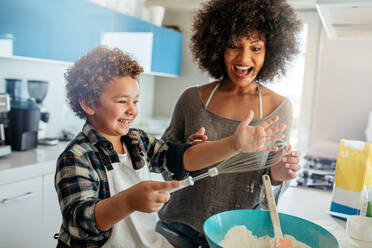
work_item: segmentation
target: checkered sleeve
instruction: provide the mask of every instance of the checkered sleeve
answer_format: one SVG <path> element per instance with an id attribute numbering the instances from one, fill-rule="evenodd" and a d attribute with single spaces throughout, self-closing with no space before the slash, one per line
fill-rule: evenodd
<path id="1" fill-rule="evenodd" d="M 100 241 L 101 240 L 107 239 L 109 231 L 102 232 L 97 228 L 94 216 L 94 210 L 96 203 L 101 200 L 98 198 L 99 184 L 100 183 L 99 178 L 96 172 L 93 168 L 91 159 L 89 159 L 89 154 L 85 153 L 81 155 L 77 155 L 71 151 L 65 151 L 59 158 L 57 162 L 57 167 L 55 177 L 55 185 L 58 196 L 63 219 L 63 225 L 74 238 L 84 240 Z"/>
<path id="2" fill-rule="evenodd" d="M 141 131 L 140 134 L 146 150 L 147 155 L 150 161 L 150 167 L 152 171 L 156 172 L 160 172 L 164 170 L 171 172 L 176 178 L 182 178 L 186 173 L 185 169 L 184 171 L 183 156 L 184 152 L 192 145 L 186 144 L 177 144 L 169 142 L 165 142 L 145 133 L 146 132 Z"/>

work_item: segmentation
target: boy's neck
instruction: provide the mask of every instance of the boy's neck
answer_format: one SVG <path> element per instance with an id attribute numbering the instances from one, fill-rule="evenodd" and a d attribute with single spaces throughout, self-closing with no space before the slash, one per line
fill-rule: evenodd
<path id="1" fill-rule="evenodd" d="M 115 151 L 119 154 L 123 154 L 125 153 L 125 149 L 123 148 L 123 144 L 120 137 L 105 137 L 107 140 L 111 142 Z"/>
<path id="2" fill-rule="evenodd" d="M 106 135 L 102 132 L 94 125 L 92 121 L 88 119 L 88 120 L 90 123 L 95 129 L 98 133 L 112 143 L 113 146 L 115 151 L 119 154 L 125 154 L 125 149 L 123 147 L 123 143 L 121 141 L 121 136 L 110 136 L 106 134 Z"/>
<path id="3" fill-rule="evenodd" d="M 125 148 L 124 150 L 123 144 L 121 140 L 121 137 L 104 137 L 111 142 L 113 146 L 115 151 L 119 154 L 124 154 L 125 152 Z"/>
<path id="4" fill-rule="evenodd" d="M 125 154 L 125 150 L 121 141 L 119 139 L 119 143 L 115 144 L 113 142 L 114 150 L 119 154 Z"/>

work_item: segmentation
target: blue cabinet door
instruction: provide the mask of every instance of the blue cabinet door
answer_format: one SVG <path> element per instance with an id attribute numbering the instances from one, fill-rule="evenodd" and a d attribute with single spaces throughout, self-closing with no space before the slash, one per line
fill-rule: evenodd
<path id="1" fill-rule="evenodd" d="M 182 45 L 183 35 L 168 29 L 154 25 L 144 21 L 100 6 L 86 0 L 0 0 L 0 33 L 11 33 L 14 37 L 14 55 L 47 59 L 67 61 L 74 61 L 83 55 L 92 48 L 100 44 L 101 40 L 101 34 L 105 32 L 122 32 L 127 31 L 146 32 L 150 31 L 154 33 L 153 53 L 152 62 L 152 72 L 167 75 L 180 75 L 181 69 Z"/>
<path id="2" fill-rule="evenodd" d="M 181 33 L 160 27 L 157 27 L 154 33 L 153 49 L 152 66 L 152 71 L 155 73 L 163 73 L 172 75 L 176 76 L 181 74 L 182 49 L 183 43 L 183 36 Z"/>

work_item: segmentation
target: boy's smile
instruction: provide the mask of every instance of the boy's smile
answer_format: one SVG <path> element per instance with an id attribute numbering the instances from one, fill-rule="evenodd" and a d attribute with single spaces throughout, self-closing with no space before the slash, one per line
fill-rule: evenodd
<path id="1" fill-rule="evenodd" d="M 138 114 L 138 110 L 137 106 L 139 95 L 139 89 L 137 80 L 129 76 L 123 76 L 125 77 L 120 77 L 107 84 L 100 96 L 97 106 L 91 107 L 92 113 L 89 113 L 89 117 L 88 119 L 97 131 L 107 139 L 113 143 L 119 139 L 123 135 L 127 134 L 130 126 Z"/>

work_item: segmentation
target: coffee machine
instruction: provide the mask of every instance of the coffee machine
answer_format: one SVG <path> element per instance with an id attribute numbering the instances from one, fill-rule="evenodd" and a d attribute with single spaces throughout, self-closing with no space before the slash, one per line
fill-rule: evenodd
<path id="1" fill-rule="evenodd" d="M 10 104 L 9 95 L 5 93 L 0 93 L 0 157 L 11 153 L 11 149 L 10 145 L 6 145 L 5 140 L 5 134 L 4 125 L 8 124 L 7 123 L 7 113 L 9 112 L 10 108 Z"/>
<path id="2" fill-rule="evenodd" d="M 5 127 L 5 141 L 7 145 L 10 145 L 12 150 L 21 151 L 32 149 L 37 147 L 37 139 L 38 129 L 40 117 L 40 109 L 34 100 L 26 98 L 22 95 L 22 80 L 18 79 L 5 79 L 6 83 L 6 91 L 10 97 L 10 110 L 7 115 L 7 124 Z"/>
<path id="3" fill-rule="evenodd" d="M 47 126 L 50 118 L 50 114 L 47 109 L 45 105 L 43 103 L 46 97 L 48 89 L 49 82 L 48 81 L 40 80 L 27 80 L 27 85 L 29 96 L 34 99 L 38 105 L 40 109 L 40 118 L 38 136 L 38 144 L 43 145 L 56 145 L 60 142 L 57 138 L 53 138 L 47 137 Z"/>

